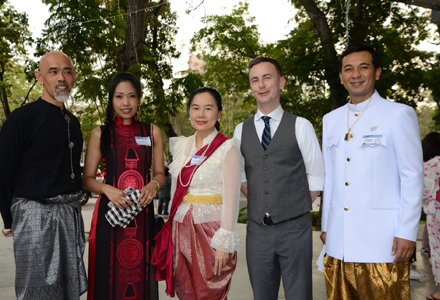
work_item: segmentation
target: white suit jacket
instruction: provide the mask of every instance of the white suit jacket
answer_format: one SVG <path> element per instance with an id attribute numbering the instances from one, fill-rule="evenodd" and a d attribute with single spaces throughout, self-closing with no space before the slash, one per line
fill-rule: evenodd
<path id="1" fill-rule="evenodd" d="M 423 189 L 423 161 L 417 116 L 413 108 L 384 99 L 375 91 L 370 103 L 362 115 L 362 110 L 366 107 L 368 100 L 357 105 L 348 104 L 325 115 L 323 121 L 323 152 L 325 171 L 324 200 L 322 222 L 322 231 L 326 233 L 326 253 L 332 257 L 348 262 L 390 263 L 395 259 L 391 254 L 394 236 L 415 242 L 420 218 Z M 351 130 L 353 137 L 348 141 L 343 140 L 348 130 L 347 117 L 351 126 L 358 120 Z"/>

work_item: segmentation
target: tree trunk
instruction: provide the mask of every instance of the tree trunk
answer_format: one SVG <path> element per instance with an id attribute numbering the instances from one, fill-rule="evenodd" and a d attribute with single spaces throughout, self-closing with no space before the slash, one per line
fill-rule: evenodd
<path id="1" fill-rule="evenodd" d="M 158 51 L 158 28 L 157 24 L 160 10 L 165 2 L 165 0 L 161 0 L 157 5 L 153 12 L 154 20 L 153 19 L 152 33 L 153 41 L 152 39 L 151 50 L 153 54 L 154 52 L 155 58 L 148 63 L 150 68 L 155 72 L 156 77 L 156 81 L 153 88 L 158 92 L 156 93 L 161 100 L 161 104 L 158 105 L 157 109 L 162 109 L 160 106 L 165 104 L 165 98 L 163 78 L 160 70 L 156 60 L 157 55 Z M 166 127 L 165 131 L 168 137 L 173 137 L 177 136 L 176 132 L 173 129 L 170 122 L 170 117 L 167 113 L 167 122 L 164 122 Z"/>
<path id="2" fill-rule="evenodd" d="M 133 65 L 142 63 L 142 59 L 143 47 L 145 36 L 145 10 L 147 2 L 146 0 L 128 0 L 127 5 L 127 14 L 126 30 L 124 46 L 124 54 L 122 57 L 122 71 L 125 72 Z"/>
<path id="3" fill-rule="evenodd" d="M 335 49 L 331 30 L 328 24 L 325 14 L 319 9 L 314 0 L 300 0 L 301 5 L 302 4 L 311 20 L 313 21 L 322 45 L 322 50 L 324 54 L 325 78 L 330 88 L 330 111 L 346 104 L 346 93 L 345 88 L 340 84 L 339 76 L 338 57 Z"/>
<path id="4" fill-rule="evenodd" d="M 4 80 L 4 75 L 5 71 L 4 64 L 1 64 L 0 67 L 0 78 L 1 96 L 1 100 L 6 119 L 10 114 L 11 113 L 8 101 L 8 97 L 7 95 L 6 88 Z"/>
<path id="5" fill-rule="evenodd" d="M 34 82 L 31 87 L 28 91 L 26 95 L 24 100 L 23 101 L 20 106 L 21 107 L 25 105 L 28 99 L 31 92 L 35 86 L 38 81 L 38 80 L 35 79 Z"/>
<path id="6" fill-rule="evenodd" d="M 348 44 L 355 45 L 360 45 L 365 43 L 365 38 L 370 25 L 370 23 L 367 23 L 364 19 L 364 13 L 363 15 L 364 9 L 363 0 L 358 0 L 356 6 L 355 14 L 353 20 L 355 20 L 355 22 L 353 22 L 353 27 L 351 31 L 351 39 Z"/>

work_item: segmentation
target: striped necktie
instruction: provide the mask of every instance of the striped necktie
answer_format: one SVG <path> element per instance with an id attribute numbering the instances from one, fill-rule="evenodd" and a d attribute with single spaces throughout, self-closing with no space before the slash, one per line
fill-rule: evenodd
<path id="1" fill-rule="evenodd" d="M 263 116 L 260 118 L 262 118 L 265 124 L 265 127 L 263 131 L 262 138 L 262 145 L 265 151 L 267 149 L 271 141 L 271 136 L 269 120 L 272 118 L 268 116 Z"/>

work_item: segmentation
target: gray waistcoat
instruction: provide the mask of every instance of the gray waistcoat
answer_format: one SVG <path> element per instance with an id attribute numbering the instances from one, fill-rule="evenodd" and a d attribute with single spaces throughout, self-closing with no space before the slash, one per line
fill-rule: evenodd
<path id="1" fill-rule="evenodd" d="M 257 135 L 253 116 L 243 123 L 241 143 L 241 151 L 245 159 L 245 169 L 248 186 L 248 218 L 260 223 L 268 211 L 274 223 L 276 223 L 296 217 L 312 209 L 310 193 L 303 158 L 297 142 L 295 131 L 296 116 L 285 111 L 275 134 L 272 138 L 271 143 L 265 152 Z"/>

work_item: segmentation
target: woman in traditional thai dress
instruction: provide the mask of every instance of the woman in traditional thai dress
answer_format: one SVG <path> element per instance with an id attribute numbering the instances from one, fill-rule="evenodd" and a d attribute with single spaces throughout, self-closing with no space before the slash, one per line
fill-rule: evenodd
<path id="1" fill-rule="evenodd" d="M 426 297 L 428 299 L 440 299 L 440 284 L 439 286 L 440 279 L 440 199 L 440 133 L 432 132 L 425 136 L 422 142 L 424 165 L 424 170 L 425 174 L 424 181 L 423 209 L 427 215 L 427 224 L 431 257 L 432 269 L 435 283 L 438 287 L 438 291 Z"/>
<path id="2" fill-rule="evenodd" d="M 157 243 L 154 252 L 152 262 L 156 267 L 156 280 L 167 280 L 167 294 L 174 296 L 175 291 L 179 299 L 226 299 L 231 285 L 231 278 L 235 270 L 240 241 L 236 229 L 241 181 L 241 173 L 240 152 L 237 140 L 227 138 L 218 132 L 218 121 L 221 116 L 222 107 L 220 94 L 212 88 L 202 87 L 193 92 L 188 103 L 190 121 L 196 132 L 193 136 L 176 138 L 178 141 L 170 141 L 173 159 L 170 169 L 172 177 L 172 204 L 170 218 L 156 239 Z"/>
<path id="3" fill-rule="evenodd" d="M 121 73 L 114 78 L 110 85 L 106 121 L 105 125 L 94 129 L 90 136 L 87 149 L 83 177 L 84 188 L 100 195 L 95 206 L 89 240 L 89 284 L 88 299 L 113 299 L 117 300 L 134 299 L 157 299 L 157 284 L 150 274 L 150 251 L 154 236 L 154 209 L 152 201 L 160 185 L 164 183 L 163 142 L 158 126 L 137 121 L 136 117 L 141 99 L 141 84 L 135 76 L 129 73 Z M 114 227 L 107 221 L 105 215 L 113 205 L 122 209 L 136 204 L 125 197 L 124 190 L 130 187 L 141 192 L 138 199 L 140 206 L 147 206 L 124 228 L 118 225 Z M 101 183 L 96 180 L 96 171 L 101 161 L 103 162 L 105 182 Z"/>

